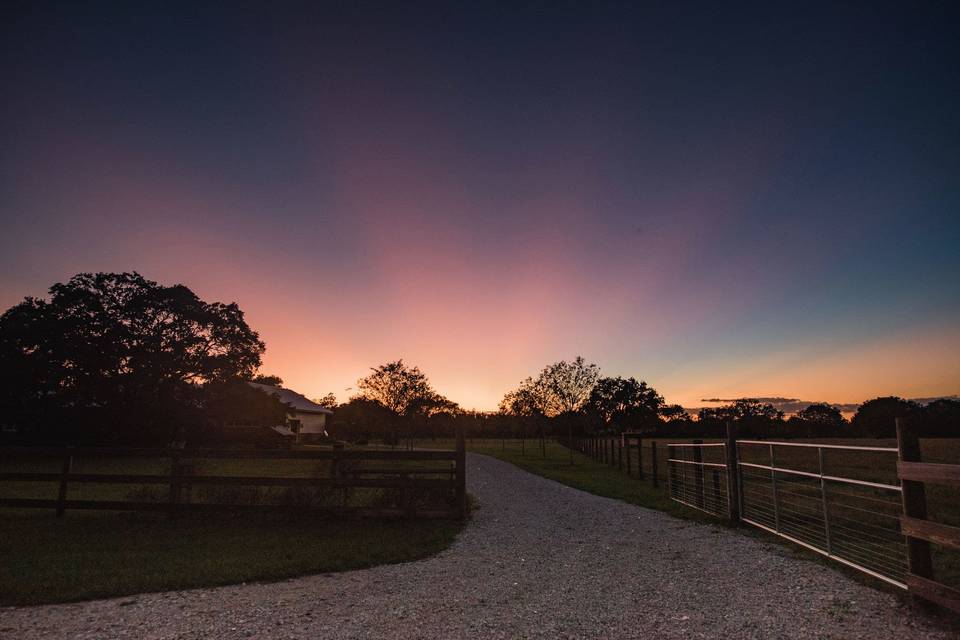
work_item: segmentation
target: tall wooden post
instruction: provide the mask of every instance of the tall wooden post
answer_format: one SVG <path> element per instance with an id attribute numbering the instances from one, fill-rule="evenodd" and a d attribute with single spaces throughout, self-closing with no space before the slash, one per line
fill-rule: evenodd
<path id="1" fill-rule="evenodd" d="M 622 472 L 623 470 L 623 439 L 622 434 L 617 441 L 617 462 L 618 470 Z"/>
<path id="2" fill-rule="evenodd" d="M 465 450 L 465 439 L 464 426 L 462 423 L 457 425 L 456 444 L 456 501 L 457 509 L 461 518 L 466 518 L 467 514 L 466 479 Z"/>
<path id="3" fill-rule="evenodd" d="M 644 474 L 642 458 L 642 436 L 637 435 L 637 457 L 638 459 L 637 464 L 638 478 L 642 480 L 644 479 Z"/>
<path id="4" fill-rule="evenodd" d="M 740 472 L 738 461 L 738 450 L 736 440 L 736 427 L 732 421 L 727 421 L 726 428 L 725 459 L 727 468 L 727 494 L 729 519 L 733 522 L 739 522 L 741 511 Z"/>
<path id="5" fill-rule="evenodd" d="M 629 436 L 623 436 L 626 448 L 626 459 L 627 473 L 628 477 L 632 475 L 632 467 L 631 452 L 630 454 L 631 447 L 630 440 Z"/>
<path id="6" fill-rule="evenodd" d="M 933 573 L 930 542 L 909 536 L 906 538 L 908 567 L 910 574 L 929 580 L 933 578 Z M 910 480 L 900 480 L 903 510 L 905 516 L 922 520 L 927 519 L 927 506 L 924 483 Z M 921 462 L 922 459 L 918 435 L 911 425 L 900 418 L 896 418 L 896 427 L 899 456 L 901 462 Z"/>
<path id="7" fill-rule="evenodd" d="M 572 424 L 568 422 L 568 441 L 569 457 L 570 465 L 573 466 L 574 464 L 574 457 L 573 453 L 574 449 L 574 443 L 572 433 Z"/>
<path id="8" fill-rule="evenodd" d="M 61 474 L 56 511 L 56 517 L 62 517 L 64 514 L 68 488 L 68 478 L 72 469 L 73 455 L 68 451 L 64 458 L 61 470 Z"/>
<path id="9" fill-rule="evenodd" d="M 657 444 L 656 440 L 651 440 L 651 483 L 654 488 L 658 487 L 658 463 Z M 641 457 L 642 455 L 642 448 L 641 450 Z"/>
<path id="10" fill-rule="evenodd" d="M 169 481 L 168 508 L 168 514 L 171 518 L 175 517 L 179 500 L 180 488 L 180 482 L 179 478 L 180 470 L 180 461 L 179 452 L 175 452 L 171 456 L 170 464 Z"/>

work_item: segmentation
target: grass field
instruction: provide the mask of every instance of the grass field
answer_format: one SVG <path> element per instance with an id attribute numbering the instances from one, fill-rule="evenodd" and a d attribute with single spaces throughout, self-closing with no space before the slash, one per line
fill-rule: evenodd
<path id="1" fill-rule="evenodd" d="M 0 518 L 0 604 L 39 604 L 261 580 L 274 580 L 306 574 L 346 570 L 419 559 L 440 551 L 453 541 L 463 524 L 447 520 L 361 521 L 329 521 L 302 514 L 288 515 L 209 513 L 183 514 L 172 520 L 165 513 L 85 511 L 68 511 L 63 518 L 56 518 L 52 510 L 3 509 Z M 196 474 L 295 477 L 328 476 L 329 461 L 306 460 L 208 459 L 197 461 Z M 246 504 L 302 504 L 305 497 L 297 488 L 197 485 L 191 489 L 191 502 L 222 502 Z M 123 500 L 165 502 L 170 486 L 75 483 L 68 486 L 68 499 Z M 73 472 L 105 474 L 168 474 L 170 460 L 154 458 L 76 458 Z M 352 488 L 348 490 L 325 487 L 322 499 L 334 505 L 366 506 L 394 500 L 391 489 Z M 0 482 L 0 497 L 57 498 L 57 482 Z M 1 471 L 59 472 L 61 462 L 48 457 L 0 461 Z M 309 504 L 318 505 L 317 495 L 309 495 Z M 401 460 L 390 466 L 405 466 Z"/>

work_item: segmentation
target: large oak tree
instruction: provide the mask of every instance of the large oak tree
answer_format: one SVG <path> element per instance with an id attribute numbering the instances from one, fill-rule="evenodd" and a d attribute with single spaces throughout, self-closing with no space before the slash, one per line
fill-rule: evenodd
<path id="1" fill-rule="evenodd" d="M 163 286 L 134 273 L 83 273 L 51 287 L 49 301 L 29 297 L 0 316 L 0 388 L 3 419 L 18 426 L 54 433 L 59 440 L 136 441 L 169 439 L 181 427 L 202 422 L 203 386 L 210 383 L 223 383 L 251 377 L 260 364 L 265 345 L 245 321 L 242 312 L 235 303 L 205 302 L 184 285 Z"/>

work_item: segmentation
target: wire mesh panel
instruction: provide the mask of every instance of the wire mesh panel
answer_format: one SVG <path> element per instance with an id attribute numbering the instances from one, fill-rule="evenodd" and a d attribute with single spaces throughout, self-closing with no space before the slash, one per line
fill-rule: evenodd
<path id="1" fill-rule="evenodd" d="M 896 449 L 892 448 L 753 441 L 740 440 L 738 444 L 740 501 L 741 519 L 747 522 L 900 587 L 905 587 L 907 568 L 905 539 L 900 530 L 901 499 L 899 486 L 896 482 Z"/>
<path id="2" fill-rule="evenodd" d="M 728 485 L 723 443 L 686 443 L 668 445 L 668 481 L 670 497 L 674 500 L 717 517 L 726 518 L 729 514 L 729 502 Z"/>

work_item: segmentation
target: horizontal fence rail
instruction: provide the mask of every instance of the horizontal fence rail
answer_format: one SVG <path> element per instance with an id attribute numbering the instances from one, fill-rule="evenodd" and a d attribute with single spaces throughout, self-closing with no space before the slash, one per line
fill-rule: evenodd
<path id="1" fill-rule="evenodd" d="M 906 588 L 907 569 L 905 540 L 900 525 L 901 487 L 897 484 L 851 477 L 840 472 L 827 473 L 828 456 L 847 456 L 840 468 L 860 464 L 856 457 L 864 452 L 893 456 L 897 455 L 897 448 L 827 445 L 774 441 L 738 440 L 737 445 L 741 520 L 901 588 Z M 779 462 L 778 452 L 789 452 L 789 462 Z M 806 455 L 794 452 L 803 449 Z"/>
<path id="2" fill-rule="evenodd" d="M 235 450 L 78 447 L 0 447 L 4 470 L 0 471 L 0 487 L 56 486 L 56 498 L 25 497 L 16 491 L 0 494 L 0 507 L 52 509 L 61 517 L 69 509 L 90 510 L 165 511 L 173 514 L 192 511 L 299 511 L 349 517 L 380 517 L 463 518 L 466 510 L 464 441 L 460 433 L 455 451 L 361 450 Z M 353 504 L 349 498 L 355 490 L 383 490 L 364 504 Z M 87 466 L 119 465 L 120 473 L 77 471 L 80 460 Z M 220 491 L 195 501 L 192 489 L 206 487 Z M 95 486 L 97 496 L 71 496 L 71 490 Z M 285 461 L 299 464 L 298 474 L 286 475 Z M 417 503 L 424 490 L 436 499 L 426 506 Z M 262 498 L 260 487 L 275 493 Z M 214 472 L 200 468 L 205 464 L 213 464 Z M 59 462 L 59 472 L 49 469 Z"/>

